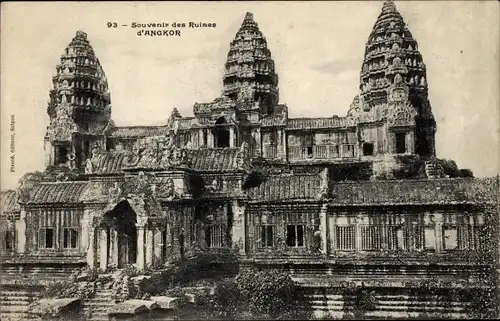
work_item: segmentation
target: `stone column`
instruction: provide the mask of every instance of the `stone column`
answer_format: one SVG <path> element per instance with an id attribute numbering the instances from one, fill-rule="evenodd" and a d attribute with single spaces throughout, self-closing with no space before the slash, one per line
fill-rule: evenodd
<path id="1" fill-rule="evenodd" d="M 320 212 L 320 221 L 321 241 L 321 250 L 323 254 L 328 255 L 328 239 L 329 235 L 328 230 L 328 222 L 327 209 L 328 205 L 326 203 L 322 205 Z"/>
<path id="2" fill-rule="evenodd" d="M 162 235 L 162 230 L 159 228 L 155 228 L 153 235 L 153 239 L 154 255 L 153 263 L 157 264 L 155 263 L 163 264 L 162 259 L 162 248 L 163 244 Z"/>
<path id="3" fill-rule="evenodd" d="M 203 128 L 199 130 L 199 136 L 198 143 L 198 147 L 203 146 L 204 146 L 204 131 L 205 129 Z"/>
<path id="4" fill-rule="evenodd" d="M 153 230 L 150 228 L 145 230 L 146 237 L 145 252 L 146 250 L 145 257 L 145 267 L 148 268 L 152 266 L 153 262 L 153 255 L 154 247 L 153 240 L 154 242 L 153 235 Z"/>
<path id="5" fill-rule="evenodd" d="M 237 200 L 233 200 L 231 204 L 232 208 L 233 216 L 233 222 L 231 231 L 231 235 L 232 245 L 233 249 L 237 250 L 238 254 L 242 255 L 246 255 L 245 246 L 246 242 L 245 227 L 246 222 L 245 219 L 245 206 L 241 202 Z"/>
<path id="6" fill-rule="evenodd" d="M 214 137 L 212 132 L 209 128 L 204 130 L 208 131 L 207 132 L 207 147 L 211 148 L 214 147 Z"/>
<path id="7" fill-rule="evenodd" d="M 431 220 L 431 222 L 434 222 L 434 226 L 435 230 L 434 229 L 435 238 L 436 250 L 435 248 L 436 253 L 442 252 L 443 248 L 443 215 L 441 214 L 435 214 Z"/>
<path id="8" fill-rule="evenodd" d="M 136 223 L 137 233 L 137 258 L 136 263 L 139 270 L 143 270 L 145 267 L 145 246 L 144 242 L 145 238 L 145 226 L 143 225 L 137 225 Z"/>
<path id="9" fill-rule="evenodd" d="M 110 232 L 110 240 L 109 265 L 112 267 L 118 267 L 118 252 L 119 254 L 118 245 L 118 233 L 116 229 L 117 228 L 111 228 L 109 232 Z"/>
<path id="10" fill-rule="evenodd" d="M 361 252 L 362 250 L 362 239 L 361 222 L 360 222 L 362 218 L 360 217 L 356 217 L 355 219 L 356 235 L 355 233 L 356 246 L 356 250 L 357 252 Z"/>
<path id="11" fill-rule="evenodd" d="M 100 229 L 99 237 L 100 257 L 100 270 L 102 271 L 106 271 L 108 264 L 108 230 L 107 228 L 104 228 Z"/>
<path id="12" fill-rule="evenodd" d="M 234 147 L 235 145 L 234 140 L 235 136 L 234 133 L 234 129 L 235 128 L 231 127 L 229 129 L 229 142 L 230 146 L 228 147 Z"/>
<path id="13" fill-rule="evenodd" d="M 87 259 L 87 263 L 89 267 L 89 268 L 93 269 L 96 268 L 97 264 L 97 258 L 96 251 L 97 253 L 96 244 L 96 229 L 91 227 L 90 227 L 88 239 Z"/>

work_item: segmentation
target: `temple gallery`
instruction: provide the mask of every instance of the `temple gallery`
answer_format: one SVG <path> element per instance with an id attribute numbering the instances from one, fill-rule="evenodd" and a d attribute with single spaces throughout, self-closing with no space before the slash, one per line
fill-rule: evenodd
<path id="1" fill-rule="evenodd" d="M 52 81 L 47 111 L 50 122 L 44 140 L 46 167 L 43 171 L 26 173 L 17 189 L 2 192 L 2 246 L 3 268 L 12 281 L 20 276 L 15 272 L 70 274 L 72 269 L 87 266 L 103 272 L 132 265 L 141 270 L 157 267 L 199 251 L 229 250 L 236 254 L 241 261 L 267 268 L 286 267 L 309 293 L 317 310 L 336 312 L 337 294 L 346 282 L 362 283 L 382 296 L 379 312 L 398 314 L 398 306 L 412 305 L 405 299 L 408 289 L 421 288 L 438 276 L 438 290 L 462 289 L 447 304 L 421 294 L 414 300 L 421 303 L 419 313 L 436 312 L 462 316 L 470 294 L 494 287 L 494 256 L 489 252 L 499 229 L 492 230 L 498 178 L 473 178 L 470 170 L 461 170 L 436 157 L 435 135 L 437 127 L 428 93 L 427 68 L 417 42 L 394 3 L 386 1 L 366 42 L 359 80 L 359 93 L 353 99 L 345 117 L 293 118 L 288 115 L 289 106 L 279 103 L 278 77 L 270 48 L 252 13 L 247 13 L 229 46 L 220 96 L 211 101 L 194 103 L 192 116 L 181 115 L 176 108 L 171 109 L 167 123 L 160 126 L 116 126 L 112 119 L 111 98 L 104 66 L 113 63 L 100 61 L 85 32 L 79 30 L 63 52 Z"/>

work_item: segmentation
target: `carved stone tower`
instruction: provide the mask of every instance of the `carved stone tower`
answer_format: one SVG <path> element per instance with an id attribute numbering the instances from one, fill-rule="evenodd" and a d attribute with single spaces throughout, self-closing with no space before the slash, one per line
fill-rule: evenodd
<path id="1" fill-rule="evenodd" d="M 418 44 L 412 35 L 395 5 L 392 1 L 386 1 L 369 37 L 366 45 L 365 56 L 360 77 L 360 86 L 362 107 L 365 112 L 373 111 L 374 113 L 380 111 L 387 116 L 389 129 L 392 133 L 394 144 L 393 152 L 404 147 L 404 127 L 412 128 L 411 134 L 405 137 L 411 137 L 412 150 L 415 154 L 428 158 L 435 157 L 435 138 L 436 124 L 431 109 L 431 105 L 428 98 L 428 88 L 426 74 L 426 67 L 418 48 Z M 399 142 L 397 137 L 403 137 Z"/>
<path id="2" fill-rule="evenodd" d="M 244 20 L 233 41 L 231 42 L 225 66 L 225 74 L 223 80 L 223 95 L 239 102 L 258 102 L 259 109 L 261 114 L 272 114 L 279 100 L 278 83 L 278 77 L 275 71 L 274 61 L 272 60 L 270 51 L 267 47 L 267 41 L 259 29 L 257 24 L 253 19 L 253 13 L 246 13 Z"/>
<path id="3" fill-rule="evenodd" d="M 56 66 L 57 73 L 53 78 L 53 88 L 50 92 L 50 99 L 47 110 L 50 120 L 45 138 L 46 166 L 70 167 L 70 169 L 83 167 L 86 160 L 90 158 L 93 148 L 104 149 L 106 142 L 105 135 L 106 129 L 110 125 L 111 107 L 107 81 L 103 70 L 87 38 L 87 34 L 81 31 L 77 31 L 76 35 L 67 47 L 61 57 L 61 63 Z"/>

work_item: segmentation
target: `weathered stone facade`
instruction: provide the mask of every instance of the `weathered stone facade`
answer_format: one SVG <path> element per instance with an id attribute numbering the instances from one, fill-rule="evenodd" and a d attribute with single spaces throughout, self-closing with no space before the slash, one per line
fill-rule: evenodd
<path id="1" fill-rule="evenodd" d="M 111 120 L 110 99 L 104 72 L 84 33 L 79 31 L 62 57 L 50 96 L 48 112 L 51 121 L 46 138 L 47 167 L 45 171 L 25 175 L 18 190 L 2 193 L 2 247 L 6 280 L 13 284 L 40 271 L 36 279 L 41 284 L 78 267 L 87 266 L 105 271 L 133 265 L 142 270 L 154 268 L 202 250 L 232 249 L 243 262 L 274 268 L 286 267 L 307 290 L 317 311 L 342 316 L 346 303 L 340 294 L 347 285 L 360 284 L 376 291 L 381 303 L 373 315 L 405 316 L 405 312 L 466 316 L 467 294 L 480 289 L 493 289 L 495 256 L 490 251 L 498 246 L 498 217 L 493 214 L 497 209 L 498 179 L 476 179 L 426 178 L 427 166 L 421 179 L 393 180 L 391 176 L 401 155 L 419 157 L 431 163 L 435 155 L 434 136 L 436 128 L 427 96 L 426 72 L 417 44 L 392 2 L 386 2 L 367 44 L 361 75 L 360 94 L 354 100 L 346 117 L 288 119 L 288 107 L 278 104 L 278 80 L 267 44 L 251 14 L 247 13 L 228 54 L 222 96 L 209 103 L 195 103 L 193 117 L 182 117 L 175 108 L 167 124 L 155 127 L 116 127 Z M 448 303 L 436 304 L 437 299 L 406 293 L 413 289 L 422 289 L 429 284 L 443 292 L 464 289 Z M 360 172 L 359 180 L 345 181 L 337 166 Z M 365 167 L 376 174 L 362 174 Z"/>

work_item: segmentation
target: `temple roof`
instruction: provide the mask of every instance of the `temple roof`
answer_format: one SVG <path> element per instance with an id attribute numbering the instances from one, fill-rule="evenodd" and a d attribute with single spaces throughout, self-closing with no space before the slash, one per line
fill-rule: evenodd
<path id="1" fill-rule="evenodd" d="M 189 168 L 199 172 L 223 172 L 234 171 L 239 169 L 236 158 L 241 148 L 211 148 L 209 149 L 185 150 L 190 164 Z"/>
<path id="2" fill-rule="evenodd" d="M 348 122 L 346 117 L 335 117 L 331 118 L 294 118 L 288 119 L 286 127 L 287 130 L 293 130 L 314 129 L 326 129 L 344 127 L 348 126 Z"/>
<path id="3" fill-rule="evenodd" d="M 94 165 L 93 170 L 93 174 L 112 174 L 121 173 L 123 168 L 125 167 L 125 163 L 126 159 L 130 156 L 130 152 L 119 152 L 104 152 L 100 153 L 93 158 Z"/>
<path id="4" fill-rule="evenodd" d="M 466 204 L 475 203 L 482 204 L 486 202 L 491 202 L 495 203 L 499 188 L 499 182 L 497 178 L 490 178 L 486 179 L 454 179 L 398 180 L 363 181 L 337 182 L 332 184 L 329 193 L 334 205 L 350 206 L 357 205 L 427 205 Z"/>
<path id="5" fill-rule="evenodd" d="M 260 202 L 294 200 L 311 200 L 316 199 L 318 195 L 321 191 L 322 181 L 321 175 L 301 174 L 283 174 L 279 175 L 269 175 L 262 184 L 257 187 L 251 188 L 247 191 L 250 200 Z"/>
<path id="6" fill-rule="evenodd" d="M 170 132 L 168 126 L 125 126 L 123 127 L 117 127 L 112 130 L 110 134 L 111 137 L 128 138 L 140 138 L 150 136 L 166 135 Z"/>
<path id="7" fill-rule="evenodd" d="M 186 167 L 192 170 L 200 172 L 224 172 L 240 170 L 237 159 L 240 148 L 209 148 L 211 149 L 184 150 L 186 155 Z M 117 151 L 110 151 L 97 153 L 92 161 L 93 165 L 92 174 L 115 174 L 124 173 L 125 169 L 130 168 L 126 160 L 131 157 L 133 153 L 126 151 L 119 152 Z"/>
<path id="8" fill-rule="evenodd" d="M 85 181 L 71 181 L 69 182 L 41 183 L 34 186 L 33 190 L 30 191 L 30 197 L 27 203 L 30 204 L 57 203 L 81 203 L 81 197 L 88 186 L 89 182 Z"/>
<path id="9" fill-rule="evenodd" d="M 2 216 L 6 214 L 10 214 L 20 212 L 20 207 L 18 203 L 19 199 L 19 194 L 14 190 L 5 190 L 7 191 L 2 191 L 0 194 L 0 213 Z"/>

